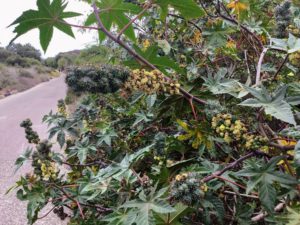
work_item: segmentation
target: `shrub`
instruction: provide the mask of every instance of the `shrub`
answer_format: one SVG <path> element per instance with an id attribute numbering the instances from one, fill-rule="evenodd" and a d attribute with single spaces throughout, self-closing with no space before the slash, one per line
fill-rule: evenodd
<path id="1" fill-rule="evenodd" d="M 19 72 L 19 77 L 29 78 L 33 78 L 34 76 L 27 70 L 23 69 L 19 69 L 18 74 Z"/>
<path id="2" fill-rule="evenodd" d="M 32 58 L 37 60 L 40 61 L 41 59 L 41 54 L 39 50 L 35 49 L 32 45 L 28 44 L 24 44 L 26 45 L 12 43 L 12 44 L 6 47 L 7 50 L 13 53 L 17 54 L 22 57 Z"/>
<path id="3" fill-rule="evenodd" d="M 11 55 L 13 56 L 9 56 L 6 60 L 6 63 L 9 65 L 14 66 L 29 67 L 30 67 L 30 63 L 25 59 L 27 58 L 24 58 L 18 55 Z"/>
<path id="4" fill-rule="evenodd" d="M 57 68 L 58 67 L 57 62 L 55 58 L 56 57 L 50 57 L 48 58 L 43 61 L 44 65 L 49 66 L 47 67 Z"/>
<path id="5" fill-rule="evenodd" d="M 0 48 L 0 62 L 6 62 L 7 58 L 8 58 L 13 55 L 15 55 L 13 53 L 3 48 Z"/>
<path id="6" fill-rule="evenodd" d="M 3 78 L 1 79 L 0 80 L 0 90 L 5 88 L 11 85 L 12 83 L 9 78 Z"/>
<path id="7" fill-rule="evenodd" d="M 121 67 L 102 66 L 100 67 L 84 67 L 74 68 L 69 70 L 66 78 L 66 82 L 71 89 L 76 92 L 105 93 L 113 93 L 119 90 L 127 79 L 129 75 L 129 71 Z"/>

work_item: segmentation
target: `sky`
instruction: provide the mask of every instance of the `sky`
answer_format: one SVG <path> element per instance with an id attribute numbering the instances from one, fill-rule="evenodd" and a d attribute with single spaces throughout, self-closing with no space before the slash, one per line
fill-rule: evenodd
<path id="1" fill-rule="evenodd" d="M 54 56 L 60 52 L 64 52 L 76 49 L 81 49 L 88 45 L 95 44 L 95 37 L 97 36 L 94 31 L 82 34 L 78 29 L 74 28 L 73 29 L 76 39 L 69 36 L 56 29 L 54 30 L 54 34 L 51 42 L 46 53 L 44 54 L 41 48 L 39 41 L 39 30 L 35 29 L 22 36 L 18 38 L 15 42 L 24 44 L 29 43 L 42 52 L 44 57 L 49 57 Z M 22 12 L 31 9 L 36 9 L 36 0 L 10 0 L 5 2 L 5 4 L 1 4 L 0 11 L 0 46 L 5 47 L 15 35 L 13 32 L 14 27 L 7 28 L 14 20 L 22 14 Z M 74 11 L 79 12 L 86 15 L 86 13 L 90 11 L 90 7 L 86 3 L 80 2 L 74 0 L 70 0 L 66 11 Z M 78 17 L 66 20 L 69 22 L 80 24 L 80 21 L 84 21 L 84 16 Z"/>

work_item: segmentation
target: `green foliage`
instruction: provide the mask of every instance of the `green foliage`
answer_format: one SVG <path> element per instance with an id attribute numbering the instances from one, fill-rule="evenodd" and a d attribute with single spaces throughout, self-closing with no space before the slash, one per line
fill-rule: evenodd
<path id="1" fill-rule="evenodd" d="M 126 203 L 121 206 L 121 208 L 125 208 L 130 210 L 129 211 L 128 213 L 135 217 L 134 222 L 143 225 L 149 225 L 156 224 L 155 221 L 153 213 L 161 214 L 165 214 L 174 212 L 175 210 L 167 203 L 163 197 L 163 196 L 167 190 L 167 188 L 159 189 L 161 190 L 156 190 L 156 185 L 155 187 L 151 189 L 149 194 L 148 195 L 143 191 L 139 193 L 138 199 L 126 202 Z M 130 223 L 124 223 L 127 224 L 131 224 L 132 222 Z"/>
<path id="2" fill-rule="evenodd" d="M 24 44 L 26 45 L 11 43 L 13 44 L 8 45 L 6 49 L 11 52 L 16 54 L 22 57 L 30 58 L 35 59 L 39 61 L 41 60 L 41 54 L 39 50 L 35 49 L 32 45 L 28 44 Z"/>
<path id="3" fill-rule="evenodd" d="M 10 25 L 18 25 L 13 32 L 17 34 L 11 42 L 18 38 L 20 36 L 24 34 L 33 29 L 38 28 L 40 32 L 40 42 L 42 47 L 44 51 L 46 51 L 51 40 L 52 39 L 54 27 L 67 34 L 74 37 L 71 27 L 65 23 L 64 19 L 79 16 L 80 14 L 73 12 L 66 12 L 64 11 L 67 5 L 61 0 L 53 0 L 50 4 L 50 0 L 38 0 L 37 3 L 38 10 L 29 10 L 25 12 Z"/>
<path id="4" fill-rule="evenodd" d="M 297 180 L 289 175 L 276 171 L 275 168 L 278 162 L 283 158 L 280 157 L 271 159 L 267 165 L 263 165 L 253 161 L 249 162 L 248 166 L 244 167 L 246 168 L 242 170 L 237 174 L 240 175 L 250 177 L 247 186 L 247 193 L 251 192 L 256 186 L 259 193 L 259 197 L 264 207 L 269 213 L 273 212 L 275 206 L 276 196 L 276 190 L 274 186 L 273 187 L 274 182 L 278 182 L 279 185 L 295 185 L 298 183 Z"/>
<path id="5" fill-rule="evenodd" d="M 141 8 L 136 5 L 129 3 L 125 3 L 121 0 L 102 0 L 97 2 L 97 6 L 102 10 L 100 14 L 99 15 L 101 19 L 104 23 L 105 28 L 109 30 L 110 30 L 113 25 L 116 25 L 120 31 L 125 25 L 127 25 L 128 24 L 130 20 L 128 19 L 127 14 L 138 14 Z M 130 26 L 125 30 L 124 34 L 132 40 L 135 40 L 135 34 L 132 26 Z M 98 22 L 96 22 L 96 19 L 94 13 L 91 13 L 84 24 L 88 26 Z M 105 35 L 103 32 L 99 31 L 99 37 L 100 41 L 105 39 Z"/>
<path id="6" fill-rule="evenodd" d="M 300 72 L 298 64 L 300 46 L 299 5 L 298 1 L 256 0 L 227 1 L 161 0 L 148 1 L 140 0 L 85 0 L 94 11 L 87 14 L 83 29 L 98 29 L 101 46 L 91 46 L 84 50 L 61 53 L 53 59 L 46 60 L 45 64 L 64 69 L 72 64 L 77 66 L 68 70 L 66 80 L 69 90 L 65 101 L 59 101 L 57 113 L 50 112 L 43 120 L 49 125 L 49 139 L 40 142 L 38 135 L 30 136 L 29 141 L 35 140 L 32 149 L 17 159 L 16 166 L 21 167 L 27 160 L 31 160 L 32 172 L 19 180 L 17 186 L 19 199 L 28 202 L 28 219 L 31 224 L 36 220 L 41 209 L 49 202 L 55 207 L 55 212 L 62 220 L 69 216 L 71 225 L 107 224 L 130 225 L 150 224 L 165 225 L 216 224 L 294 224 L 298 218 L 298 208 L 293 206 L 299 201 L 298 178 L 300 173 L 299 158 Z M 60 20 L 78 15 L 77 13 L 64 13 L 66 4 L 59 0 L 45 1 L 37 0 L 39 10 L 27 11 L 15 21 L 17 36 L 39 26 L 40 31 L 49 31 L 50 36 L 41 36 L 42 48 L 47 49 L 54 26 L 71 35 L 71 27 Z M 56 11 L 59 19 L 54 20 L 53 14 L 47 14 L 45 8 Z M 61 152 L 53 151 L 51 143 L 59 145 Z M 45 16 L 45 24 L 38 26 L 41 21 L 38 15 Z M 95 14 L 94 6 L 99 9 L 100 22 Z M 35 18 L 33 23 L 26 22 L 26 16 Z M 278 210 L 278 205 L 287 209 Z M 66 214 L 67 207 L 71 212 Z"/>
<path id="7" fill-rule="evenodd" d="M 257 90 L 253 88 L 250 88 L 246 87 L 246 91 L 247 89 L 255 98 L 256 99 L 252 98 L 246 100 L 239 104 L 242 106 L 257 107 L 263 107 L 265 111 L 265 113 L 275 117 L 276 118 L 283 121 L 291 124 L 296 125 L 296 124 L 291 107 L 289 103 L 286 98 L 286 94 L 287 86 L 284 86 L 280 87 L 271 95 L 267 92 L 266 88 L 262 86 L 261 90 Z"/>
<path id="8" fill-rule="evenodd" d="M 202 9 L 192 0 L 187 0 L 183 2 L 182 1 L 170 0 L 155 0 L 154 2 L 160 6 L 162 11 L 161 16 L 162 18 L 166 18 L 168 11 L 169 6 L 174 7 L 174 9 L 179 11 L 182 16 L 187 19 L 191 19 L 200 17 L 204 15 L 204 13 Z"/>
<path id="9" fill-rule="evenodd" d="M 126 69 L 119 67 L 105 66 L 99 67 L 101 68 L 93 67 L 76 68 L 69 70 L 66 78 L 66 82 L 70 88 L 74 91 L 79 93 L 83 92 L 100 93 L 113 93 L 119 90 L 123 85 L 130 73 Z"/>

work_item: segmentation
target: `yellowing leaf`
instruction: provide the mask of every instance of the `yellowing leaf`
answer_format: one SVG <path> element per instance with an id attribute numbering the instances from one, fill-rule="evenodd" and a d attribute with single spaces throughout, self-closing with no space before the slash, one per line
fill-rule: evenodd
<path id="1" fill-rule="evenodd" d="M 296 141 L 290 140 L 280 139 L 282 140 L 278 140 L 279 144 L 283 146 L 294 146 L 298 143 Z"/>
<path id="2" fill-rule="evenodd" d="M 179 119 L 176 120 L 178 124 L 182 127 L 184 131 L 189 132 L 190 130 L 188 126 L 188 124 L 183 121 Z"/>
<path id="3" fill-rule="evenodd" d="M 243 3 L 238 0 L 232 0 L 228 5 L 227 3 L 227 7 L 234 10 L 232 11 L 234 12 L 239 16 L 241 12 L 242 11 L 247 10 L 248 6 L 247 4 Z"/>
<path id="4" fill-rule="evenodd" d="M 180 135 L 176 138 L 180 141 L 184 141 L 189 139 L 194 135 L 191 133 L 189 133 L 184 135 Z"/>

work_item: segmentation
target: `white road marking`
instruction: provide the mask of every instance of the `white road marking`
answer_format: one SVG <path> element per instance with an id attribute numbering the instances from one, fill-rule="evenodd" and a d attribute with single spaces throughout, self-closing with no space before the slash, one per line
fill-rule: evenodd
<path id="1" fill-rule="evenodd" d="M 7 119 L 7 116 L 0 116 L 0 120 L 4 120 Z"/>

